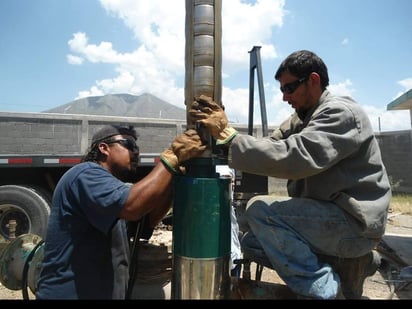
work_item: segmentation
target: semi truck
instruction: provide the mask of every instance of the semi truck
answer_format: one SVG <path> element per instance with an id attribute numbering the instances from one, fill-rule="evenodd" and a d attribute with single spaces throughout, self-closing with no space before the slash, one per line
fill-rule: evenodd
<path id="1" fill-rule="evenodd" d="M 184 131 L 185 123 L 179 120 L 151 119 L 128 117 L 35 113 L 16 113 L 0 112 L 0 121 L 0 236 L 6 239 L 10 239 L 10 220 L 14 221 L 12 228 L 13 237 L 27 233 L 33 233 L 43 237 L 45 236 L 52 194 L 56 185 L 60 178 L 68 169 L 81 161 L 82 156 L 86 154 L 89 145 L 94 132 L 106 124 L 129 125 L 134 125 L 139 135 L 138 143 L 141 150 L 137 174 L 139 179 L 148 174 L 159 159 L 160 152 L 168 146 L 174 137 Z"/>

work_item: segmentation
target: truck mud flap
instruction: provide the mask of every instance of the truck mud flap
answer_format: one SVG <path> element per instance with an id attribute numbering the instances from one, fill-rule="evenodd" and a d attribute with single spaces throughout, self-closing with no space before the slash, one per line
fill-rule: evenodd
<path id="1" fill-rule="evenodd" d="M 0 235 L 7 239 L 11 239 L 23 234 L 31 233 L 38 235 L 43 238 L 45 237 L 50 209 L 50 195 L 42 190 L 34 187 L 17 185 L 4 185 L 0 187 Z"/>

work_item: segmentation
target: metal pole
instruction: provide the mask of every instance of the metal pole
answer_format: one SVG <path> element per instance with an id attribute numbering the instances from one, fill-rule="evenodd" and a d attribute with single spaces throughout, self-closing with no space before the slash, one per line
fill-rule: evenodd
<path id="1" fill-rule="evenodd" d="M 231 197 L 230 193 L 231 179 L 221 177 L 216 172 L 216 164 L 225 164 L 213 153 L 211 137 L 194 123 L 187 114 L 187 128 L 196 128 L 204 140 L 208 141 L 209 148 L 202 157 L 191 160 L 185 165 L 186 171 L 185 175 L 175 177 L 175 185 L 173 211 L 173 258 L 172 281 L 172 299 L 221 299 L 229 297 L 230 283 L 229 269 L 230 249 L 230 206 Z M 202 94 L 211 96 L 217 104 L 221 104 L 221 0 L 186 0 L 186 44 L 185 57 L 186 61 L 185 72 L 185 103 L 188 110 L 194 98 Z"/>

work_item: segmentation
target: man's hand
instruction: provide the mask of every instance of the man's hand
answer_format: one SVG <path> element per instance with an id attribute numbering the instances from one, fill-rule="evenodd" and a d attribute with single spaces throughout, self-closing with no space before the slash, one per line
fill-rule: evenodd
<path id="1" fill-rule="evenodd" d="M 218 145 L 221 144 L 225 144 L 231 141 L 233 137 L 237 135 L 238 132 L 235 129 L 228 125 L 228 120 L 226 115 L 223 109 L 217 103 L 213 101 L 211 97 L 202 95 L 193 102 L 189 111 L 190 116 L 199 123 L 207 128 L 212 137 L 216 139 Z"/>
<path id="2" fill-rule="evenodd" d="M 196 130 L 190 129 L 185 132 L 177 137 L 172 143 L 172 149 L 178 159 L 179 163 L 181 163 L 198 156 L 203 153 L 206 148 L 206 145 L 203 145 L 201 139 Z"/>
<path id="3" fill-rule="evenodd" d="M 172 171 L 176 172 L 180 164 L 190 159 L 198 156 L 202 154 L 206 148 L 206 145 L 203 145 L 201 139 L 196 130 L 190 129 L 175 138 L 175 139 L 172 143 L 171 147 L 162 152 L 160 157 L 164 164 L 166 164 Z"/>

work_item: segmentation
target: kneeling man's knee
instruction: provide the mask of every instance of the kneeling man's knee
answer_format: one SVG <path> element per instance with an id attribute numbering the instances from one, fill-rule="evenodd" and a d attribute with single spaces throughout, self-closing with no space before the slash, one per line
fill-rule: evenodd
<path id="1" fill-rule="evenodd" d="M 252 197 L 247 203 L 246 206 L 246 216 L 250 217 L 251 216 L 255 216 L 261 212 L 262 207 L 266 207 L 267 205 L 262 199 L 260 195 Z"/>

